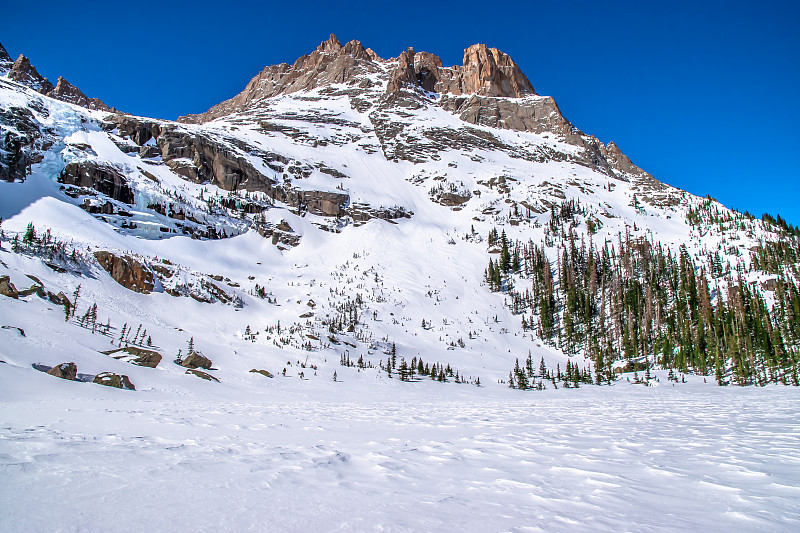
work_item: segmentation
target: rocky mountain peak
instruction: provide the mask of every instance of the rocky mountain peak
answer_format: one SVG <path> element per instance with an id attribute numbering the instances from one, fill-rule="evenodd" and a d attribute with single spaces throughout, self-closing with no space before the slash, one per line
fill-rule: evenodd
<path id="1" fill-rule="evenodd" d="M 495 48 L 490 48 L 483 44 L 476 44 L 467 48 L 464 53 L 463 64 L 463 78 L 462 89 L 464 93 L 473 93 L 486 96 L 513 97 L 518 98 L 530 94 L 536 94 L 530 82 L 510 56 Z"/>
<path id="2" fill-rule="evenodd" d="M 43 94 L 46 94 L 54 89 L 52 83 L 39 73 L 31 64 L 29 59 L 21 53 L 7 74 L 8 78 L 23 84 Z"/>
<path id="3" fill-rule="evenodd" d="M 48 97 L 84 107 L 91 110 L 108 111 L 113 110 L 100 100 L 96 98 L 89 98 L 79 89 L 60 76 L 55 87 L 50 81 L 38 72 L 27 57 L 21 54 L 13 64 L 10 61 L 10 56 L 0 43 L 0 76 L 6 75 L 10 79 L 22 84 Z"/>
<path id="4" fill-rule="evenodd" d="M 47 96 L 66 102 L 70 103 L 94 110 L 108 111 L 112 110 L 107 105 L 97 98 L 89 98 L 78 88 L 70 83 L 63 77 L 59 75 L 55 88 L 47 94 Z"/>
<path id="5" fill-rule="evenodd" d="M 397 65 L 387 86 L 387 93 L 395 93 L 403 87 L 420 87 L 426 91 L 456 95 L 473 94 L 492 97 L 516 98 L 536 94 L 531 83 L 510 56 L 495 48 L 490 48 L 483 44 L 475 44 L 464 50 L 463 65 L 443 68 L 440 57 L 427 52 L 415 53 L 412 47 L 398 57 Z"/>
<path id="6" fill-rule="evenodd" d="M 85 107 L 88 107 L 88 98 L 78 88 L 71 84 L 63 77 L 59 76 L 55 87 L 53 91 L 50 92 L 51 96 L 60 100 Z"/>
<path id="7" fill-rule="evenodd" d="M 323 41 L 317 48 L 316 50 L 322 53 L 326 53 L 333 54 L 337 53 L 343 48 L 338 39 L 336 35 L 332 33 L 327 41 Z"/>
<path id="8" fill-rule="evenodd" d="M 331 34 L 328 40 L 321 43 L 312 53 L 301 56 L 291 66 L 286 63 L 266 67 L 250 81 L 244 91 L 233 98 L 219 104 L 202 114 L 179 117 L 178 122 L 201 123 L 248 108 L 251 103 L 282 94 L 289 94 L 335 83 L 351 83 L 358 76 L 375 72 L 380 68 L 375 64 L 381 60 L 374 51 L 367 49 L 357 40 L 352 40 L 342 46 L 335 34 Z"/>

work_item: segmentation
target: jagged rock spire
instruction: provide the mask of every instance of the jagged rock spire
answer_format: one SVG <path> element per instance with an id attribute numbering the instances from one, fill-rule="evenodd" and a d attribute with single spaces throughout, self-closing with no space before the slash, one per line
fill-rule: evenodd
<path id="1" fill-rule="evenodd" d="M 464 50 L 463 66 L 443 68 L 441 60 L 438 56 L 426 52 L 414 53 L 413 48 L 399 56 L 397 65 L 387 86 L 387 93 L 397 92 L 402 87 L 421 87 L 428 91 L 458 95 L 465 94 L 475 94 L 483 96 L 519 98 L 531 94 L 536 94 L 531 83 L 510 56 L 495 48 L 490 48 L 483 44 L 475 44 Z"/>
<path id="2" fill-rule="evenodd" d="M 70 83 L 64 78 L 60 76 L 59 77 L 55 88 L 46 95 L 50 97 L 94 110 L 110 111 L 110 108 L 100 100 L 95 98 L 89 98 L 78 88 Z"/>
<path id="3" fill-rule="evenodd" d="M 335 34 L 331 33 L 328 40 L 323 42 L 317 47 L 317 51 L 324 53 L 329 53 L 331 54 L 339 52 L 342 48 L 342 46 L 338 40 L 337 36 Z"/>
<path id="4" fill-rule="evenodd" d="M 8 74 L 8 78 L 23 84 L 43 94 L 46 94 L 54 89 L 52 83 L 39 73 L 31 64 L 28 58 L 24 55 L 20 54 Z"/>

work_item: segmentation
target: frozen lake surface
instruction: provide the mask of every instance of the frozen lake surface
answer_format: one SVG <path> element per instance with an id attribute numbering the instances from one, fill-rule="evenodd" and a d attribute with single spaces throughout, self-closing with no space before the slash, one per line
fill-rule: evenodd
<path id="1" fill-rule="evenodd" d="M 3 383 L 13 389 L 0 397 L 0 509 L 0 531 L 67 531 L 674 531 L 800 531 L 800 417 L 797 388 L 739 389 L 710 386 L 611 387 L 537 392 L 494 391 L 481 398 L 472 391 L 442 397 L 435 385 L 413 384 L 399 388 L 394 399 L 323 398 L 321 394 L 256 397 L 247 402 L 197 395 L 179 399 L 156 392 L 132 393 L 53 380 L 58 389 L 80 391 L 70 396 L 24 394 L 6 379 Z"/>

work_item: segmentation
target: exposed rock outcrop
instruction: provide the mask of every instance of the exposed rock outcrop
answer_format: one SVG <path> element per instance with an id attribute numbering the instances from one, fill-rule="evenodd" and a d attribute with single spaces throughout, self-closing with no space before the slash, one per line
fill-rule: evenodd
<path id="1" fill-rule="evenodd" d="M 541 97 L 521 99 L 493 98 L 476 95 L 469 96 L 443 96 L 441 100 L 442 107 L 458 115 L 461 120 L 474 124 L 497 128 L 538 133 L 551 132 L 565 137 L 579 134 L 578 130 L 567 120 L 563 116 L 554 99 L 550 97 Z"/>
<path id="2" fill-rule="evenodd" d="M 108 111 L 112 111 L 107 105 L 97 98 L 89 98 L 79 89 L 70 83 L 64 78 L 59 75 L 55 88 L 46 94 L 49 97 L 73 104 L 93 110 Z"/>
<path id="3" fill-rule="evenodd" d="M 205 369 L 211 369 L 213 363 L 210 359 L 197 352 L 191 351 L 181 362 L 181 366 L 192 369 L 202 368 Z"/>
<path id="4" fill-rule="evenodd" d="M 94 378 L 93 383 L 127 390 L 136 390 L 134 385 L 130 381 L 127 375 L 121 375 L 110 372 L 104 372 L 96 375 Z"/>
<path id="5" fill-rule="evenodd" d="M 531 83 L 511 57 L 495 48 L 489 48 L 484 44 L 475 44 L 466 49 L 464 54 L 461 87 L 462 93 L 469 94 L 473 93 L 486 96 L 509 97 L 514 97 L 518 98 L 535 92 Z"/>
<path id="6" fill-rule="evenodd" d="M 134 196 L 133 192 L 127 183 L 124 175 L 114 167 L 97 163 L 93 161 L 69 162 L 60 174 L 59 181 L 65 184 L 91 188 L 116 200 L 129 204 L 134 204 Z"/>
<path id="7" fill-rule="evenodd" d="M 55 304 L 63 306 L 68 309 L 72 307 L 72 303 L 66 295 L 62 292 L 55 294 L 49 291 L 48 290 L 47 295 L 48 300 Z"/>
<path id="8" fill-rule="evenodd" d="M 387 88 L 387 93 L 395 93 L 403 87 L 420 87 L 427 91 L 453 95 L 476 94 L 481 96 L 515 98 L 536 94 L 531 83 L 511 57 L 495 48 L 490 48 L 483 44 L 475 44 L 465 49 L 462 66 L 443 68 L 440 57 L 426 52 L 415 54 L 412 48 L 399 56 L 397 66 L 392 73 Z"/>
<path id="9" fill-rule="evenodd" d="M 121 136 L 128 136 L 141 146 L 153 139 L 158 147 L 163 161 L 175 172 L 189 180 L 200 183 L 208 181 L 228 191 L 242 190 L 267 193 L 273 201 L 279 201 L 297 209 L 318 215 L 335 217 L 344 216 L 344 211 L 349 202 L 349 196 L 343 193 L 309 190 L 300 190 L 280 184 L 260 171 L 239 151 L 234 139 L 217 138 L 189 131 L 183 128 L 124 115 L 112 115 L 105 126 L 108 130 L 116 128 Z M 251 147 L 249 154 L 260 157 L 266 166 L 276 172 L 283 171 L 290 160 L 278 154 L 254 151 Z"/>
<path id="10" fill-rule="evenodd" d="M 121 285 L 135 292 L 148 294 L 154 290 L 154 277 L 152 271 L 136 260 L 128 256 L 119 257 L 108 251 L 96 251 L 94 255 L 101 267 L 108 272 L 115 281 Z"/>
<path id="11" fill-rule="evenodd" d="M 121 137 L 128 137 L 135 142 L 137 146 L 141 147 L 150 140 L 159 136 L 162 129 L 162 123 L 152 120 L 118 113 L 107 117 L 103 125 L 104 129 L 111 130 L 116 129 L 118 133 Z"/>
<path id="12" fill-rule="evenodd" d="M 42 136 L 32 112 L 29 108 L 11 107 L 6 110 L 0 109 L 0 123 L 7 127 L 0 128 L 0 180 L 11 182 L 24 180 L 28 173 L 30 166 L 37 161 L 40 156 L 37 152 L 37 147 Z"/>
<path id="13" fill-rule="evenodd" d="M 47 374 L 63 379 L 71 380 L 75 380 L 77 376 L 77 366 L 73 361 L 68 363 L 63 363 L 55 366 L 50 369 Z"/>
<path id="14" fill-rule="evenodd" d="M 199 370 L 193 369 L 189 369 L 184 373 L 194 375 L 198 377 L 207 381 L 211 381 L 219 383 L 219 379 L 205 372 Z"/>
<path id="15" fill-rule="evenodd" d="M 301 236 L 295 233 L 292 227 L 283 219 L 278 225 L 262 225 L 257 228 L 258 232 L 264 237 L 271 237 L 272 244 L 277 246 L 283 250 L 297 246 L 300 242 Z"/>
<path id="16" fill-rule="evenodd" d="M 10 63 L 10 56 L 0 43 L 0 76 L 7 74 L 8 78 L 24 85 L 42 94 L 55 99 L 80 106 L 91 110 L 112 111 L 101 99 L 88 97 L 79 89 L 60 76 L 55 87 L 49 80 L 38 72 L 27 57 L 21 54 L 14 63 Z"/>
<path id="17" fill-rule="evenodd" d="M 418 85 L 417 76 L 415 72 L 414 62 L 415 52 L 413 48 L 409 48 L 408 50 L 401 53 L 397 60 L 397 66 L 393 71 L 388 84 L 387 89 L 387 93 L 394 93 L 400 90 L 401 88 L 410 86 L 413 87 Z"/>
<path id="18" fill-rule="evenodd" d="M 356 225 L 359 225 L 373 219 L 379 219 L 388 221 L 392 221 L 403 218 L 409 218 L 413 215 L 400 206 L 386 207 L 375 207 L 368 204 L 360 203 L 353 203 L 347 210 L 347 215 L 352 218 Z"/>
<path id="19" fill-rule="evenodd" d="M 19 299 L 19 292 L 10 280 L 9 276 L 2 276 L 0 279 L 0 295 L 8 297 L 15 299 Z"/>
<path id="20" fill-rule="evenodd" d="M 45 95 L 54 89 L 52 83 L 43 76 L 35 69 L 26 56 L 20 54 L 8 73 L 7 77 L 32 89 Z"/>
<path id="21" fill-rule="evenodd" d="M 162 359 L 161 354 L 153 350 L 144 349 L 132 346 L 128 346 L 120 349 L 104 352 L 102 352 L 118 360 L 122 360 L 134 365 L 152 368 L 156 368 Z"/>

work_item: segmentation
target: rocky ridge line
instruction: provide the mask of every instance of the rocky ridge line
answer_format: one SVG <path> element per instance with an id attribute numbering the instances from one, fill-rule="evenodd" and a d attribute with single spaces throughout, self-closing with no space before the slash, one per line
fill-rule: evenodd
<path id="1" fill-rule="evenodd" d="M 26 56 L 22 54 L 12 64 L 9 54 L 0 43 L 0 75 L 24 85 L 46 96 L 92 110 L 105 111 L 113 110 L 99 99 L 88 97 L 79 89 L 60 75 L 55 86 L 45 77 L 39 73 Z"/>

